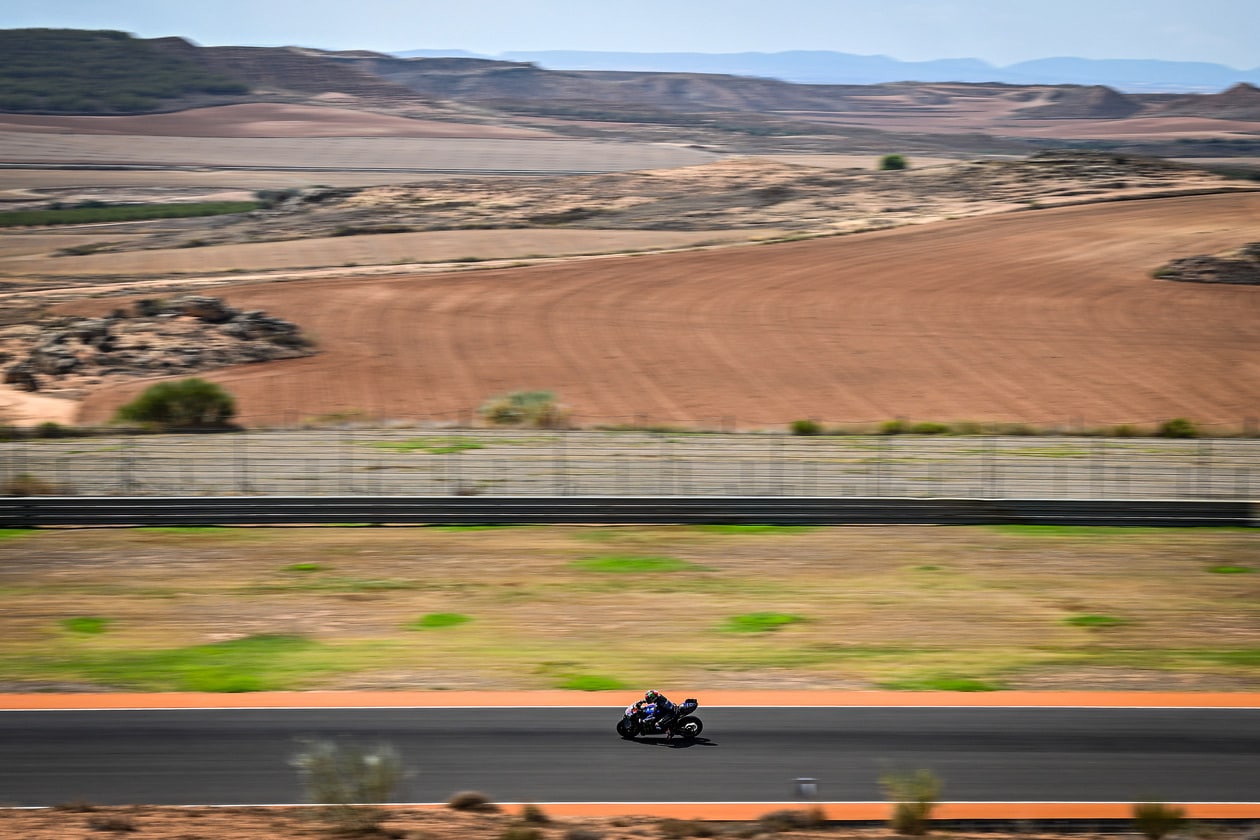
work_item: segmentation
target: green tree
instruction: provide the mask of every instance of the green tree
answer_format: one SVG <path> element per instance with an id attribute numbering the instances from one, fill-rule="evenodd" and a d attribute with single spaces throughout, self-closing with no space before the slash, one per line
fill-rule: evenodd
<path id="1" fill-rule="evenodd" d="M 115 422 L 152 425 L 167 429 L 225 427 L 235 414 L 235 399 L 219 385 L 196 378 L 182 380 L 158 383 L 148 388 L 136 399 L 119 408 L 115 416 Z"/>
<path id="2" fill-rule="evenodd" d="M 908 160 L 902 155 L 898 154 L 889 154 L 882 157 L 879 164 L 879 169 L 882 171 L 904 170 L 909 168 Z"/>

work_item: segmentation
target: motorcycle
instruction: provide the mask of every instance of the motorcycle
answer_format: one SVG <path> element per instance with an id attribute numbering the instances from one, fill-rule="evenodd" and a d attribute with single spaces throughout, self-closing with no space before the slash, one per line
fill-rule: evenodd
<path id="1" fill-rule="evenodd" d="M 656 704 L 649 704 L 642 707 L 632 704 L 625 709 L 623 717 L 616 727 L 617 733 L 624 739 L 632 739 L 641 735 L 666 735 L 666 730 L 660 727 L 656 714 Z M 700 718 L 692 714 L 699 705 L 697 699 L 689 698 L 678 706 L 676 718 L 670 727 L 675 734 L 686 739 L 692 739 L 698 736 L 704 728 Z"/>

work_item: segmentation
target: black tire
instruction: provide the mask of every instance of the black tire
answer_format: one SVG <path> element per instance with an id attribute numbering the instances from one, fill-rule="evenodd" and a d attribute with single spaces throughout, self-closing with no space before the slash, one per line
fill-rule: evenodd
<path id="1" fill-rule="evenodd" d="M 623 719 L 616 725 L 617 733 L 624 739 L 633 739 L 638 733 L 638 727 L 633 720 Z"/>
<path id="2" fill-rule="evenodd" d="M 703 724 L 700 718 L 689 715 L 680 719 L 674 728 L 676 733 L 685 738 L 694 738 L 700 735 L 703 729 Z"/>

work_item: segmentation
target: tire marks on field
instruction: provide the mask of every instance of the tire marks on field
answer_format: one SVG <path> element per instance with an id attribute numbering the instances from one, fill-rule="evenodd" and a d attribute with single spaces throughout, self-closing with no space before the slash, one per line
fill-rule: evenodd
<path id="1" fill-rule="evenodd" d="M 865 235 L 679 254 L 581 260 L 520 268 L 401 278 L 348 278 L 238 287 L 228 294 L 234 305 L 270 310 L 315 332 L 324 352 L 313 358 L 251 366 L 212 374 L 239 395 L 245 415 L 313 414 L 338 408 L 387 408 L 393 416 L 465 413 L 496 393 L 527 388 L 553 389 L 585 423 L 643 421 L 713 423 L 726 416 L 757 426 L 808 417 L 839 422 L 891 419 L 1006 420 L 1041 424 L 1151 422 L 1178 415 L 1237 425 L 1260 401 L 1260 288 L 1180 284 L 1153 280 L 1150 271 L 1175 256 L 1221 251 L 1255 239 L 1260 225 L 1260 195 L 1236 194 L 1077 207 L 957 221 Z M 128 393 L 122 389 L 89 399 L 88 415 L 103 416 Z"/>

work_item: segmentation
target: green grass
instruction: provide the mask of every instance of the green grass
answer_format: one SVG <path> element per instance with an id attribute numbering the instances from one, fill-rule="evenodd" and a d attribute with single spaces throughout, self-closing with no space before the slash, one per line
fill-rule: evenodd
<path id="1" fill-rule="evenodd" d="M 323 564 L 312 562 L 302 562 L 289 565 L 283 568 L 282 571 L 289 572 L 295 572 L 306 573 L 323 571 L 327 568 Z"/>
<path id="2" fill-rule="evenodd" d="M 585 558 L 569 563 L 571 567 L 587 571 L 621 574 L 648 573 L 663 573 L 683 571 L 697 571 L 706 570 L 703 566 L 674 558 L 630 555 L 610 554 Z"/>
<path id="3" fill-rule="evenodd" d="M 453 454 L 465 451 L 483 449 L 484 445 L 476 441 L 459 438 L 415 438 L 402 441 L 380 441 L 370 443 L 372 447 L 391 451 L 407 453 L 420 451 L 432 454 Z"/>
<path id="4" fill-rule="evenodd" d="M 84 616 L 63 619 L 60 624 L 63 629 L 69 632 L 82 635 L 98 635 L 104 633 L 107 629 L 112 620 L 102 617 Z"/>
<path id="5" fill-rule="evenodd" d="M 118 222 L 162 219 L 198 217 L 242 213 L 258 209 L 259 203 L 250 201 L 225 202 L 137 205 L 126 205 L 48 210 L 32 210 L 0 212 L 0 227 L 69 225 L 74 224 Z"/>
<path id="6" fill-rule="evenodd" d="M 22 538 L 38 533 L 38 529 L 32 528 L 0 528 L 0 541 Z"/>
<path id="7" fill-rule="evenodd" d="M 292 686 L 295 674 L 317 673 L 326 669 L 315 662 L 300 662 L 303 657 L 321 649 L 321 645 L 304 637 L 291 635 L 257 635 L 231 641 L 158 651 L 94 651 L 90 654 L 42 658 L 40 670 L 88 680 L 103 685 L 162 691 L 242 692 L 283 689 Z"/>
<path id="8" fill-rule="evenodd" d="M 1091 628 L 1108 628 L 1120 626 L 1127 623 L 1124 619 L 1106 615 L 1091 614 L 1075 615 L 1064 619 L 1064 623 L 1076 627 Z"/>
<path id="9" fill-rule="evenodd" d="M 558 687 L 565 690 L 590 691 L 625 690 L 629 687 L 618 679 L 604 676 L 585 674 L 580 675 L 570 675 L 566 677 L 559 683 Z"/>
<path id="10" fill-rule="evenodd" d="M 729 632 L 750 633 L 758 633 L 774 631 L 786 626 L 805 621 L 803 617 L 795 615 L 772 612 L 755 612 L 729 617 L 722 628 Z"/>
<path id="11" fill-rule="evenodd" d="M 419 630 L 449 628 L 461 625 L 472 620 L 470 616 L 458 613 L 430 613 L 406 625 L 407 629 Z"/>
<path id="12" fill-rule="evenodd" d="M 1248 574 L 1252 573 L 1256 570 L 1249 566 L 1224 564 L 1209 567 L 1207 571 L 1217 574 Z"/>
<path id="13" fill-rule="evenodd" d="M 421 589 L 425 586 L 417 581 L 406 579 L 378 579 L 347 577 L 322 577 L 311 579 L 297 579 L 274 583 L 261 583 L 251 584 L 238 590 L 238 594 L 254 594 L 296 592 L 351 593 L 401 591 Z"/>
<path id="14" fill-rule="evenodd" d="M 923 691 L 979 692 L 998 691 L 1004 689 L 1001 684 L 971 678 L 949 677 L 925 677 L 888 681 L 879 684 L 881 688 L 892 690 Z"/>
<path id="15" fill-rule="evenodd" d="M 816 530 L 819 526 L 759 524 L 709 524 L 690 526 L 694 530 L 709 533 L 741 535 L 767 534 L 782 535 L 807 533 Z"/>

